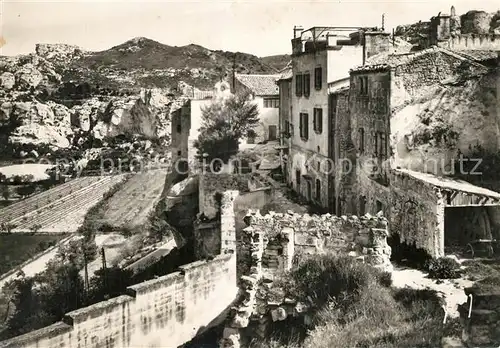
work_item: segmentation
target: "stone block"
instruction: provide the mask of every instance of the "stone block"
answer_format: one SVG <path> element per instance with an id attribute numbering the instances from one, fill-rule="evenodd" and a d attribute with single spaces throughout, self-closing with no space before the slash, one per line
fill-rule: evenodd
<path id="1" fill-rule="evenodd" d="M 243 328 L 247 327 L 249 323 L 249 317 L 251 316 L 246 314 L 248 313 L 238 313 L 234 318 L 231 324 L 232 327 L 235 328 Z"/>
<path id="2" fill-rule="evenodd" d="M 285 320 L 287 318 L 287 314 L 286 310 L 282 307 L 279 307 L 271 311 L 271 314 L 273 322 Z"/>

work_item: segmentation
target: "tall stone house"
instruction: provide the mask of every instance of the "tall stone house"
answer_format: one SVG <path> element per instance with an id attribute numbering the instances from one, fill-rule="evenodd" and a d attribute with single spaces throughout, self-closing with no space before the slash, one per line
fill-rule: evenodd
<path id="1" fill-rule="evenodd" d="M 259 112 L 259 124 L 254 128 L 255 133 L 254 136 L 249 136 L 246 140 L 248 144 L 270 141 L 277 141 L 279 137 L 278 131 L 279 109 L 279 90 L 276 81 L 280 75 L 235 74 L 233 81 L 232 93 L 249 93 L 253 102 L 257 104 Z"/>
<path id="2" fill-rule="evenodd" d="M 280 119 L 284 157 L 283 171 L 289 185 L 300 195 L 338 215 L 382 212 L 389 218 L 391 231 L 398 234 L 402 241 L 425 250 L 432 256 L 443 256 L 446 248 L 465 244 L 478 239 L 500 238 L 500 193 L 453 178 L 451 171 L 458 153 L 467 154 L 471 144 L 478 144 L 489 150 L 500 150 L 500 100 L 500 80 L 498 52 L 490 49 L 489 42 L 482 50 L 475 46 L 470 49 L 450 49 L 438 44 L 415 52 L 396 52 L 388 35 L 380 31 L 359 28 L 346 34 L 338 34 L 331 28 L 311 28 L 309 37 L 296 28 L 294 32 L 291 75 L 285 71 L 278 81 L 281 102 Z M 447 25 L 433 25 L 430 37 L 443 39 Z M 446 23 L 439 16 L 432 19 L 433 23 Z"/>
<path id="3" fill-rule="evenodd" d="M 286 161 L 284 174 L 290 186 L 309 201 L 333 213 L 338 211 L 338 178 L 335 174 L 339 150 L 336 139 L 342 137 L 337 132 L 338 125 L 334 115 L 339 106 L 336 101 L 329 97 L 329 89 L 345 90 L 349 86 L 348 70 L 353 66 L 362 64 L 369 58 L 376 54 L 390 50 L 389 34 L 375 28 L 316 27 L 306 30 L 295 27 L 292 42 L 292 66 L 280 76 L 277 83 L 280 87 L 280 125 L 283 142 L 289 147 L 284 149 Z"/>

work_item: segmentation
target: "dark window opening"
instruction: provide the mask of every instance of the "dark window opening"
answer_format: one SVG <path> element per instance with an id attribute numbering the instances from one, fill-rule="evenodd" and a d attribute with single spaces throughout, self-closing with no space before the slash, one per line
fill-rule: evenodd
<path id="1" fill-rule="evenodd" d="M 181 133 L 181 124 L 178 124 L 176 128 L 177 128 L 177 133 Z"/>
<path id="2" fill-rule="evenodd" d="M 322 133 L 322 128 L 323 122 L 322 115 L 323 117 L 322 110 L 323 112 L 322 108 L 314 108 L 314 116 L 313 123 L 314 131 L 319 134 Z"/>
<path id="3" fill-rule="evenodd" d="M 304 95 L 305 97 L 309 97 L 310 95 L 310 75 L 311 74 L 307 73 L 303 75 L 304 83 L 303 81 Z"/>
<path id="4" fill-rule="evenodd" d="M 321 200 L 321 181 L 318 179 L 316 179 L 316 200 L 319 201 Z"/>
<path id="5" fill-rule="evenodd" d="M 300 137 L 304 140 L 308 140 L 308 114 L 306 113 L 300 113 Z"/>
<path id="6" fill-rule="evenodd" d="M 383 213 L 384 208 L 382 202 L 378 200 L 376 202 L 376 213 L 380 212 L 381 210 Z"/>
<path id="7" fill-rule="evenodd" d="M 359 203 L 359 216 L 364 216 L 366 213 L 365 208 L 366 210 L 366 197 L 364 196 L 360 196 Z"/>
<path id="8" fill-rule="evenodd" d="M 317 67 L 316 69 L 315 67 L 315 89 L 317 90 L 321 90 L 322 86 L 322 69 L 321 67 Z"/>
<path id="9" fill-rule="evenodd" d="M 359 137 L 358 141 L 359 147 L 359 151 L 360 153 L 364 153 L 364 141 L 365 135 L 364 130 L 363 128 L 359 128 L 358 133 L 358 137 Z"/>
<path id="10" fill-rule="evenodd" d="M 296 96 L 301 97 L 303 93 L 303 87 L 302 89 L 303 83 L 303 78 L 301 74 L 297 74 L 295 78 L 296 80 L 296 87 L 295 85 L 296 91 Z"/>
<path id="11" fill-rule="evenodd" d="M 300 170 L 296 170 L 295 177 L 296 175 L 296 188 L 299 193 L 300 191 L 301 182 L 300 179 L 301 174 Z"/>
<path id="12" fill-rule="evenodd" d="M 180 149 L 178 152 L 177 150 L 177 155 L 180 156 L 182 155 L 182 151 Z"/>

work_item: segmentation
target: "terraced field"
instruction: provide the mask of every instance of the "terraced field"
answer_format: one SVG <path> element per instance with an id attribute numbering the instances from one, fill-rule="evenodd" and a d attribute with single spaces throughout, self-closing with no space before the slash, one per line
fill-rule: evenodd
<path id="1" fill-rule="evenodd" d="M 101 200 L 104 194 L 111 189 L 111 187 L 125 179 L 125 175 L 114 175 L 116 176 L 94 177 L 84 177 L 75 179 L 69 182 L 11 205 L 3 209 L 0 209 L 0 223 L 6 223 L 16 226 L 11 232 L 27 232 L 36 230 L 43 233 L 62 233 L 75 232 L 83 222 L 85 215 L 90 208 Z"/>
<path id="2" fill-rule="evenodd" d="M 106 205 L 103 222 L 111 226 L 119 227 L 122 226 L 137 226 L 143 224 L 161 197 L 167 173 L 165 169 L 156 169 L 136 174 L 125 183 L 122 188 L 109 199 Z"/>

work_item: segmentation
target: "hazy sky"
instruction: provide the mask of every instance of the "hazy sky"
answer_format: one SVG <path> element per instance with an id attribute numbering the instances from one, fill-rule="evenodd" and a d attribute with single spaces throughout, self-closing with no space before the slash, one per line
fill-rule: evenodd
<path id="1" fill-rule="evenodd" d="M 260 56 L 288 53 L 292 50 L 290 42 L 294 25 L 301 25 L 307 28 L 314 26 L 381 26 L 381 14 L 385 13 L 386 28 L 390 29 L 395 25 L 427 20 L 438 12 L 449 13 L 450 6 L 454 5 L 458 15 L 474 8 L 491 12 L 500 9 L 498 0 L 475 1 L 460 0 L 449 2 L 441 0 L 423 1 L 394 0 L 390 1 L 324 1 L 320 0 L 298 1 L 257 0 L 237 1 L 205 0 L 193 1 L 171 1 L 163 0 L 139 2 L 126 0 L 116 1 L 25 1 L 21 0 L 1 1 L 2 5 L 0 10 L 2 23 L 1 33 L 6 43 L 0 50 L 0 54 L 9 55 L 33 52 L 36 43 L 63 43 L 74 44 L 89 50 L 103 50 L 135 37 L 144 36 L 169 45 L 178 46 L 195 43 L 208 48 L 251 53 Z"/>

